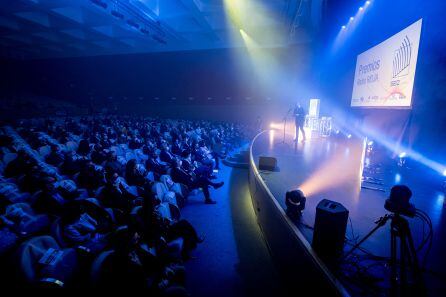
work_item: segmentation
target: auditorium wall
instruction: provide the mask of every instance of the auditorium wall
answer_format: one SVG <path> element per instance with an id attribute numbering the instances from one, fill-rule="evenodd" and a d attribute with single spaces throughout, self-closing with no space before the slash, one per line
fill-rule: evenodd
<path id="1" fill-rule="evenodd" d="M 311 82 L 310 69 L 310 51 L 307 45 L 286 48 L 266 49 L 283 67 L 282 72 L 283 79 L 280 86 L 266 86 L 256 73 L 256 69 L 246 49 L 226 49 L 108 56 L 26 61 L 11 63 L 8 70 L 11 74 L 7 88 L 10 94 L 21 92 L 66 100 L 98 112 L 105 107 L 110 111 L 121 113 L 136 113 L 153 114 L 168 117 L 206 118 L 251 121 L 258 116 L 280 119 L 293 101 L 306 96 L 297 86 Z"/>

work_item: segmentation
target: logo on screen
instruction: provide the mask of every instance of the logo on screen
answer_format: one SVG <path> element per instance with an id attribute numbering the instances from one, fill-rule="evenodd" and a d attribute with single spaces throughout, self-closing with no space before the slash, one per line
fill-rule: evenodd
<path id="1" fill-rule="evenodd" d="M 410 74 L 409 73 L 409 68 L 411 60 L 412 54 L 412 45 L 407 35 L 406 36 L 401 45 L 394 53 L 392 78 L 396 78 Z"/>

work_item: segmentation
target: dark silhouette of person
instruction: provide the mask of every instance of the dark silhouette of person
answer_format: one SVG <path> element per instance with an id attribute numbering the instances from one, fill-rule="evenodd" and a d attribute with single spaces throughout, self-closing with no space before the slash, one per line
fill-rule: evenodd
<path id="1" fill-rule="evenodd" d="M 300 103 L 297 103 L 294 109 L 293 114 L 295 121 L 296 133 L 295 140 L 297 143 L 299 135 L 299 130 L 300 130 L 303 136 L 303 139 L 305 142 L 306 138 L 305 132 L 304 130 L 305 116 L 306 116 L 304 108 L 302 107 Z"/>

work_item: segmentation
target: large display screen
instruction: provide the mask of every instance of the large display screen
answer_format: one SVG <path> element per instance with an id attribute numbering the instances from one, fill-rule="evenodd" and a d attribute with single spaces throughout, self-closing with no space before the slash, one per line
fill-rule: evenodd
<path id="1" fill-rule="evenodd" d="M 412 103 L 412 96 L 422 24 L 422 18 L 416 22 L 393 36 L 372 48 L 358 55 L 357 59 L 351 105 L 353 107 L 394 108 L 410 108 Z"/>

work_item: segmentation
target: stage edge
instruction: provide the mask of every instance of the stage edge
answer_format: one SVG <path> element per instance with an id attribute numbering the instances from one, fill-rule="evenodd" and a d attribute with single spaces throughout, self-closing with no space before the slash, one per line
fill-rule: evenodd
<path id="1" fill-rule="evenodd" d="M 256 216 L 274 263 L 289 293 L 307 292 L 311 292 L 315 294 L 314 296 L 339 296 L 350 296 L 346 290 L 315 253 L 311 246 L 300 231 L 293 222 L 289 219 L 284 210 L 272 194 L 268 188 L 260 175 L 253 157 L 253 146 L 257 138 L 263 134 L 269 132 L 269 130 L 265 130 L 256 135 L 253 139 L 250 145 L 249 185 L 252 201 Z"/>

